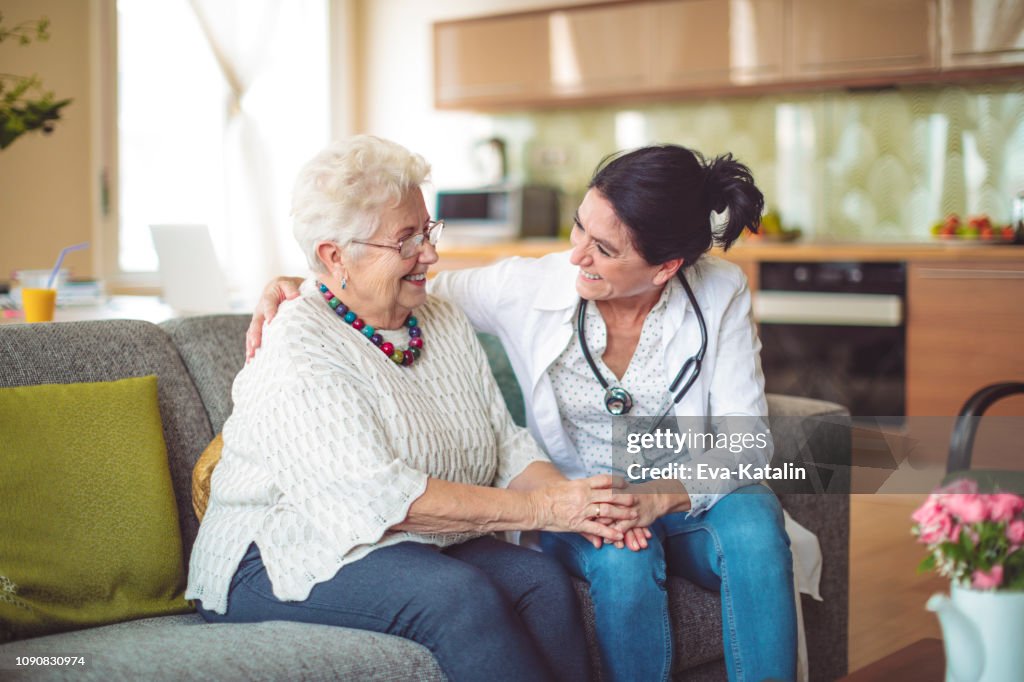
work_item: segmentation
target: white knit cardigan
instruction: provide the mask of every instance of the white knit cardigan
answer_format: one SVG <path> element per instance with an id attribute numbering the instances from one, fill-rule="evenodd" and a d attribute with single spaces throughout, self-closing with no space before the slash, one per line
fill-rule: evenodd
<path id="1" fill-rule="evenodd" d="M 290 601 L 306 600 L 314 584 L 330 579 L 342 567 L 381 547 L 407 541 L 446 546 L 474 538 L 480 533 L 424 534 L 388 530 L 405 518 L 412 502 L 424 492 L 429 477 L 476 485 L 505 487 L 533 461 L 549 461 L 526 430 L 513 424 L 476 336 L 463 313 L 446 301 L 431 297 L 415 312 L 424 334 L 423 356 L 410 367 L 399 367 L 329 308 L 312 281 L 306 281 L 298 299 L 284 304 L 264 333 L 262 349 L 235 379 L 232 394 L 235 409 L 223 428 L 224 450 L 212 477 L 209 503 L 191 557 L 186 598 L 201 600 L 206 609 L 225 614 L 230 582 L 248 545 L 257 542 L 277 598 Z M 396 346 L 408 344 L 406 331 L 383 332 Z"/>

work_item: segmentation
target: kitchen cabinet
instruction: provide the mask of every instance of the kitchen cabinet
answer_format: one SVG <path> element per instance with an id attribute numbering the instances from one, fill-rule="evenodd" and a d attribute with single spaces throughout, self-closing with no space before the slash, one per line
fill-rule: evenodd
<path id="1" fill-rule="evenodd" d="M 998 0 L 942 0 L 942 66 L 948 68 L 973 67 L 995 67 L 1018 64 L 1024 64 L 1024 2 L 1002 2 Z"/>
<path id="2" fill-rule="evenodd" d="M 551 12 L 549 19 L 549 32 L 551 67 L 550 77 L 553 93 L 559 96 L 597 96 L 645 87 L 651 71 L 650 37 L 652 32 L 652 11 L 649 3 L 629 4 L 593 7 Z"/>
<path id="3" fill-rule="evenodd" d="M 435 102 L 440 107 L 453 104 L 468 105 L 499 103 L 530 102 L 551 97 L 551 69 L 549 35 L 549 16 L 545 13 L 533 13 L 523 15 L 496 17 L 434 24 L 435 75 Z"/>
<path id="4" fill-rule="evenodd" d="M 695 86 L 747 85 L 781 80 L 785 75 L 785 4 L 783 0 L 674 0 L 651 4 L 654 29 L 652 47 L 654 52 L 652 84 L 659 89 Z"/>
<path id="5" fill-rule="evenodd" d="M 813 79 L 844 76 L 875 76 L 883 74 L 930 71 L 938 68 L 937 0 L 789 0 L 791 8 L 793 61 L 794 77 L 798 79 Z"/>
<path id="6" fill-rule="evenodd" d="M 650 81 L 652 52 L 650 46 L 653 16 L 650 2 L 640 2 L 575 8 L 438 23 L 434 25 L 435 51 L 435 103 L 439 108 L 526 105 L 580 98 L 597 97 L 644 90 Z"/>
<path id="7" fill-rule="evenodd" d="M 968 397 L 983 386 L 997 382 L 1024 381 L 1024 354 L 1020 348 L 1024 335 L 1024 315 L 1020 306 L 1024 296 L 1024 262 L 966 262 L 958 263 L 921 261 L 910 264 L 908 271 L 907 312 L 907 414 L 911 416 L 937 416 L 956 415 Z M 986 414 L 1024 415 L 1024 396 L 1013 396 L 995 404 Z"/>
<path id="8" fill-rule="evenodd" d="M 1013 77 L 1024 74 L 1024 3 L 997 0 L 686 0 L 631 0 L 527 11 L 522 13 L 435 23 L 435 104 L 440 108 L 489 109 L 651 99 L 669 96 L 723 95 L 827 87 L 953 81 L 979 77 Z"/>

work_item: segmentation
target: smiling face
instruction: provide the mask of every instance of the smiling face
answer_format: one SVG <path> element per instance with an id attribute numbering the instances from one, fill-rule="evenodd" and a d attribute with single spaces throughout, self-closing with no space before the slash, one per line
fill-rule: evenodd
<path id="1" fill-rule="evenodd" d="M 417 188 L 407 194 L 400 204 L 383 212 L 378 228 L 365 244 L 354 247 L 362 250 L 356 257 L 344 257 L 343 275 L 348 281 L 345 291 L 338 296 L 372 326 L 383 328 L 396 328 L 402 325 L 409 312 L 426 301 L 426 272 L 438 259 L 436 251 L 425 238 L 422 247 L 412 258 L 402 258 L 397 249 L 399 241 L 412 238 L 428 227 L 430 219 L 421 190 Z M 350 246 L 346 253 L 351 254 L 354 248 Z"/>
<path id="2" fill-rule="evenodd" d="M 577 212 L 571 236 L 573 249 L 569 260 L 580 269 L 575 283 L 580 298 L 593 301 L 645 301 L 658 294 L 677 268 L 676 261 L 660 265 L 651 265 L 637 252 L 630 239 L 628 229 L 618 218 L 610 202 L 597 189 L 589 189 Z"/>

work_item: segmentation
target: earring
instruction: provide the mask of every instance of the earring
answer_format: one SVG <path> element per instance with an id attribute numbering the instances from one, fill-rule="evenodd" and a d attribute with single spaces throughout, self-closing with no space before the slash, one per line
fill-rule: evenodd
<path id="1" fill-rule="evenodd" d="M 341 290 L 345 290 L 347 286 L 347 280 L 346 278 L 342 278 L 341 283 Z"/>

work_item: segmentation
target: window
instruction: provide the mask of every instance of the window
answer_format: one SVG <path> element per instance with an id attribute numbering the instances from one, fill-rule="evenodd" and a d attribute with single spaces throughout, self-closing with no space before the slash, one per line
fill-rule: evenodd
<path id="1" fill-rule="evenodd" d="M 117 270 L 121 273 L 153 272 L 158 265 L 149 234 L 150 224 L 189 223 L 207 224 L 229 281 L 245 291 L 273 274 L 304 269 L 304 260 L 292 238 L 288 216 L 292 186 L 299 167 L 329 140 L 329 101 L 328 0 L 117 0 L 118 126 L 118 187 Z"/>

